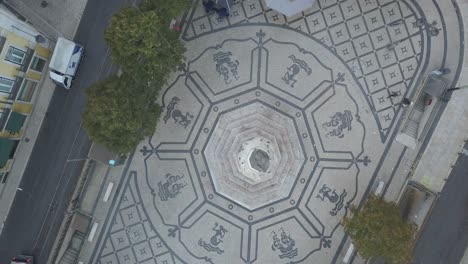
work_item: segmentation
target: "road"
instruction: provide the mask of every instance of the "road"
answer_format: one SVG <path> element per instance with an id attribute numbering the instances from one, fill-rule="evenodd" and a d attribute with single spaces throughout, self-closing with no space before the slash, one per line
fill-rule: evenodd
<path id="1" fill-rule="evenodd" d="M 420 237 L 416 244 L 415 253 L 414 264 L 459 264 L 461 259 L 468 244 L 468 193 L 467 189 L 468 185 L 468 153 L 465 155 L 460 155 L 455 166 L 450 175 L 440 195 L 440 197 L 436 203 L 428 220 L 423 229 Z M 468 143 L 465 147 L 468 151 Z"/>
<path id="2" fill-rule="evenodd" d="M 56 88 L 24 175 L 19 187 L 24 191 L 18 191 L 13 203 L 0 239 L 0 263 L 9 263 L 10 258 L 20 253 L 33 254 L 35 258 L 35 263 L 42 264 L 46 262 L 72 194 L 91 144 L 81 125 L 81 114 L 85 106 L 84 89 L 92 83 L 107 76 L 116 71 L 116 66 L 111 63 L 109 51 L 103 40 L 103 33 L 111 14 L 127 4 L 125 0 L 90 0 L 85 10 L 74 41 L 85 45 L 85 56 L 72 89 L 68 91 L 60 87 Z"/>

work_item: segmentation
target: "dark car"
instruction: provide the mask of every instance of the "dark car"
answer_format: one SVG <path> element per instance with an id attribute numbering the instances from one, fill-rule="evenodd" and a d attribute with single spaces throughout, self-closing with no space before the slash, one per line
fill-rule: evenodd
<path id="1" fill-rule="evenodd" d="M 22 255 L 18 255 L 12 259 L 11 264 L 22 264 L 26 263 L 29 264 L 33 264 L 33 258 L 32 256 Z"/>

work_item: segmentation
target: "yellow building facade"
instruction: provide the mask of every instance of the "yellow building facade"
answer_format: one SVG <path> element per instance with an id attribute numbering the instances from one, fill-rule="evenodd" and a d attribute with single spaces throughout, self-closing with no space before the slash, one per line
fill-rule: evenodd
<path id="1" fill-rule="evenodd" d="M 52 52 L 49 48 L 49 42 L 36 30 L 30 25 L 20 20 L 12 13 L 5 9 L 0 4 L 0 183 L 5 182 L 14 159 L 15 153 L 33 109 L 34 104 L 40 89 L 40 85 L 42 78 L 46 78 L 46 69 Z"/>

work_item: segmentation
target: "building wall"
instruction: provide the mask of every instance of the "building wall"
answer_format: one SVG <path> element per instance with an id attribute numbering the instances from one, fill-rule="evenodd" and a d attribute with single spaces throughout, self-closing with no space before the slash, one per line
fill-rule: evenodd
<path id="1" fill-rule="evenodd" d="M 8 86 L 2 87 L 0 81 L 0 138 L 7 138 L 13 140 L 21 140 L 30 115 L 33 109 L 33 105 L 40 90 L 41 79 L 47 77 L 46 70 L 52 52 L 49 48 L 50 44 L 48 40 L 44 43 L 36 43 L 35 36 L 41 34 L 31 26 L 18 19 L 10 12 L 0 5 L 0 35 L 4 41 L 3 48 L 0 44 L 0 78 L 5 78 L 7 83 L 14 81 L 12 88 L 7 93 Z M 10 117 L 12 112 L 16 112 L 26 116 L 25 121 L 21 129 L 17 132 L 11 132 L 6 129 Z M 14 158 L 14 153 L 11 153 L 12 158 L 7 162 L 5 166 L 0 167 L 0 180 L 8 170 Z M 14 58 L 13 60 L 20 58 L 16 63 L 7 60 L 7 58 Z M 20 54 L 24 54 L 22 63 L 20 65 L 22 55 Z M 13 53 L 20 56 L 12 56 Z"/>

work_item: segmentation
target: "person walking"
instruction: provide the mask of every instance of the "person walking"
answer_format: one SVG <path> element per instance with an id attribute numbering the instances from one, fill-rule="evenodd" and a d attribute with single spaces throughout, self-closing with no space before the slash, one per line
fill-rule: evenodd
<path id="1" fill-rule="evenodd" d="M 226 8 L 220 8 L 216 10 L 217 14 L 218 14 L 219 18 L 224 18 L 229 16 L 229 14 Z"/>
<path id="2" fill-rule="evenodd" d="M 216 5 L 214 1 L 210 0 L 206 1 L 207 0 L 204 0 L 202 3 L 204 7 L 206 13 L 208 13 L 212 11 L 217 11 Z"/>
<path id="3" fill-rule="evenodd" d="M 391 92 L 387 98 L 388 99 L 392 98 L 393 97 L 397 97 L 400 95 L 396 92 Z"/>
<path id="4" fill-rule="evenodd" d="M 402 103 L 404 106 L 409 106 L 412 102 L 407 98 L 403 98 Z"/>

